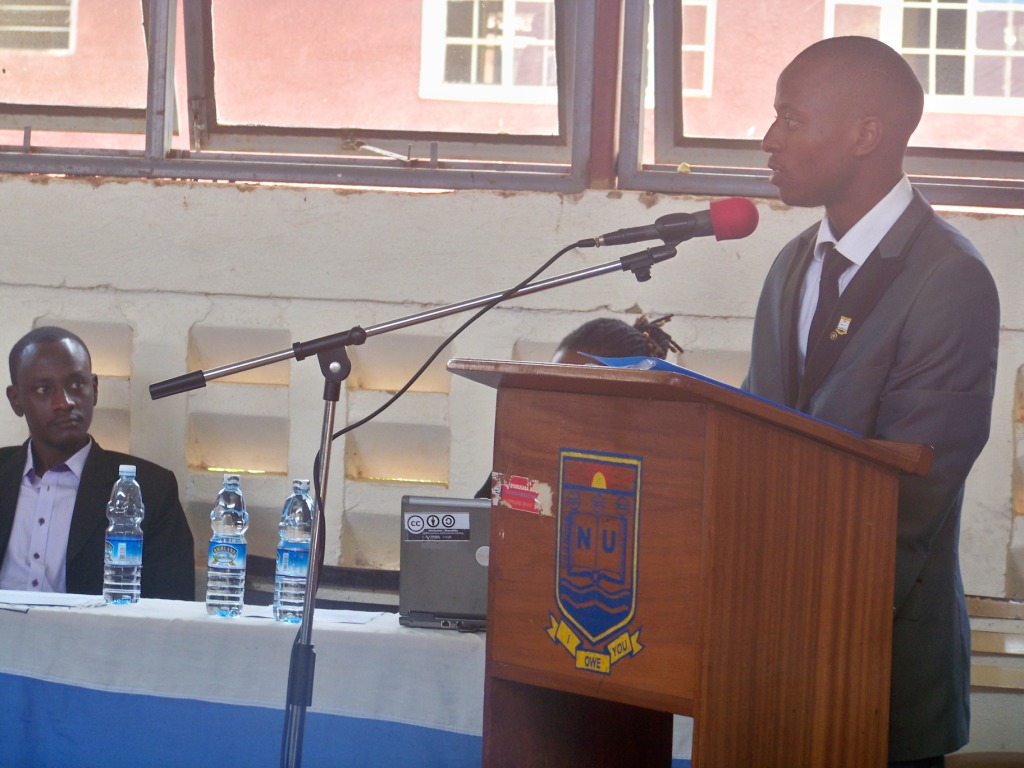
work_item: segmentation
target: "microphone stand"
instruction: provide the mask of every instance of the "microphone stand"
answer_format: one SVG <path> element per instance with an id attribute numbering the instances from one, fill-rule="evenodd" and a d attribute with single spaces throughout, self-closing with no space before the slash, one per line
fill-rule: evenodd
<path id="1" fill-rule="evenodd" d="M 676 256 L 676 245 L 657 246 L 602 264 L 511 289 L 421 312 L 364 329 L 359 327 L 304 342 L 297 342 L 289 349 L 203 371 L 199 370 L 152 384 L 149 389 L 153 400 L 203 387 L 208 381 L 293 358 L 300 361 L 316 353 L 325 380 L 323 425 L 321 435 L 318 473 L 319 491 L 315 500 L 317 509 L 311 520 L 310 561 L 301 624 L 291 653 L 287 691 L 285 725 L 282 737 L 281 765 L 293 768 L 300 766 L 306 709 L 312 704 L 315 657 L 311 636 L 315 596 L 323 560 L 323 533 L 321 523 L 325 502 L 336 408 L 343 382 L 351 371 L 351 363 L 345 350 L 346 346 L 363 344 L 367 338 L 490 304 L 496 305 L 510 298 L 527 295 L 616 271 L 630 271 L 640 283 L 649 280 L 651 265 Z"/>

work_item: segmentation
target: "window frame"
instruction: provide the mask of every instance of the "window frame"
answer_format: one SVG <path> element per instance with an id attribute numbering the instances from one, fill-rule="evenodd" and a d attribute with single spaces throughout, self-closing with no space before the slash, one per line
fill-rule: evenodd
<path id="1" fill-rule="evenodd" d="M 226 126 L 218 123 L 213 75 L 212 0 L 196 0 L 185 5 L 186 50 L 189 85 L 189 112 L 193 146 L 209 157 L 237 161 L 274 176 L 272 180 L 424 188 L 487 188 L 579 191 L 586 187 L 585 170 L 589 153 L 589 118 L 592 95 L 592 65 L 594 14 L 590 3 L 562 0 L 557 3 L 556 39 L 561 42 L 558 67 L 559 90 L 567 96 L 559 105 L 559 136 L 533 136 L 357 129 L 302 128 L 277 126 Z M 303 155 L 297 166 L 287 167 L 289 154 Z"/>
<path id="2" fill-rule="evenodd" d="M 158 22 L 149 30 L 150 62 L 148 105 L 141 126 L 147 137 L 145 152 L 30 147 L 30 128 L 22 147 L 0 147 L 0 172 L 320 184 L 417 188 L 482 188 L 568 192 L 582 192 L 589 180 L 596 14 L 593 2 L 558 0 L 556 29 L 560 102 L 558 136 L 517 136 L 430 132 L 341 130 L 268 126 L 221 126 L 217 120 L 213 77 L 212 0 L 184 0 L 183 9 L 191 150 L 171 150 L 170 136 L 173 129 L 173 54 L 177 0 L 141 0 Z M 448 152 L 458 160 L 443 157 Z"/>
<path id="3" fill-rule="evenodd" d="M 681 51 L 681 4 L 674 1 L 653 3 L 654 73 L 648 73 L 645 65 L 647 40 L 649 2 L 625 3 L 622 22 L 620 138 L 617 171 L 620 188 L 656 192 L 708 195 L 736 195 L 777 198 L 777 190 L 769 182 L 759 141 L 745 140 L 683 138 L 680 143 L 673 140 L 674 128 L 682 121 L 682 72 L 675 51 Z M 650 74 L 654 74 L 654 126 L 655 162 L 649 165 L 642 162 L 646 81 Z"/>
<path id="4" fill-rule="evenodd" d="M 655 163 L 642 164 L 648 3 L 613 0 L 555 0 L 560 17 L 556 25 L 560 104 L 559 137 L 384 131 L 373 132 L 282 128 L 267 126 L 226 127 L 217 125 L 212 80 L 211 0 L 182 0 L 189 101 L 188 123 L 192 149 L 180 150 L 170 147 L 175 125 L 174 55 L 178 0 L 141 0 L 149 58 L 146 110 L 123 110 L 0 104 L 0 126 L 25 125 L 22 145 L 0 146 L 0 173 L 46 174 L 442 189 L 483 189 L 566 192 L 611 188 L 658 193 L 776 198 L 758 140 L 672 138 L 676 125 L 682 125 L 681 56 L 681 6 L 676 2 L 654 2 Z M 1024 152 L 910 148 L 905 164 L 913 182 L 936 204 L 1020 209 L 1024 200 Z M 145 132 L 144 151 L 41 147 L 32 145 L 31 130 Z M 340 140 L 353 142 L 353 151 L 337 153 Z M 447 151 L 461 156 L 458 160 L 444 159 Z"/>
<path id="5" fill-rule="evenodd" d="M 778 190 L 768 182 L 769 174 L 759 140 L 691 138 L 677 135 L 677 126 L 683 126 L 680 58 L 673 52 L 681 50 L 681 22 L 680 1 L 653 3 L 655 80 L 654 131 L 655 156 L 653 164 L 642 164 L 644 54 L 646 41 L 648 2 L 626 4 L 623 21 L 622 88 L 618 174 L 620 188 L 658 192 L 717 195 L 742 195 L 778 199 Z M 905 167 L 911 180 L 933 204 L 1019 209 L 1024 201 L 1024 152 L 930 148 L 913 146 L 906 153 Z"/>

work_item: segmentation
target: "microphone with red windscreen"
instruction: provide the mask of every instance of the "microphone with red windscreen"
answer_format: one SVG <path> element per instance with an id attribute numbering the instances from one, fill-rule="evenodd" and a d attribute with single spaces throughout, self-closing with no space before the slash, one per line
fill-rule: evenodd
<path id="1" fill-rule="evenodd" d="M 717 240 L 739 239 L 748 236 L 756 229 L 759 220 L 757 208 L 748 198 L 732 197 L 712 202 L 708 210 L 692 213 L 676 213 L 662 216 L 652 225 L 620 229 L 592 239 L 580 241 L 577 247 L 597 247 L 611 245 L 621 245 L 655 239 L 661 240 L 668 245 L 675 245 L 691 238 L 715 235 Z"/>

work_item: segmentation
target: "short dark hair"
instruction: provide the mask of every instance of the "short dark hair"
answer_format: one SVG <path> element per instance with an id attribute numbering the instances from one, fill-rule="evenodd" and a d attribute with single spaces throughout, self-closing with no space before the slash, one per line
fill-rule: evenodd
<path id="1" fill-rule="evenodd" d="M 9 371 L 12 384 L 17 385 L 17 374 L 25 352 L 29 347 L 41 343 L 58 343 L 64 341 L 70 341 L 80 346 L 84 351 L 88 359 L 91 367 L 91 355 L 87 346 L 81 338 L 69 330 L 55 326 L 40 326 L 30 331 L 15 343 L 9 354 Z"/>
<path id="2" fill-rule="evenodd" d="M 670 350 L 683 351 L 662 327 L 673 316 L 669 315 L 652 321 L 643 314 L 632 326 L 620 319 L 604 317 L 586 322 L 565 337 L 557 348 L 603 357 L 630 357 L 637 356 L 665 358 Z"/>

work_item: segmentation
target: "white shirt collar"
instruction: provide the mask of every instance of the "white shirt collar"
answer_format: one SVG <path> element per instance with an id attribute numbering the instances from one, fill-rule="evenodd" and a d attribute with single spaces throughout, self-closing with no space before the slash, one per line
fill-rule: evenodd
<path id="1" fill-rule="evenodd" d="M 850 261 L 861 267 L 884 236 L 912 202 L 913 190 L 908 178 L 905 173 L 895 186 L 837 242 L 827 216 L 823 217 L 817 236 L 814 258 L 820 260 L 822 256 L 823 246 L 828 243 L 834 243 L 837 249 Z"/>

